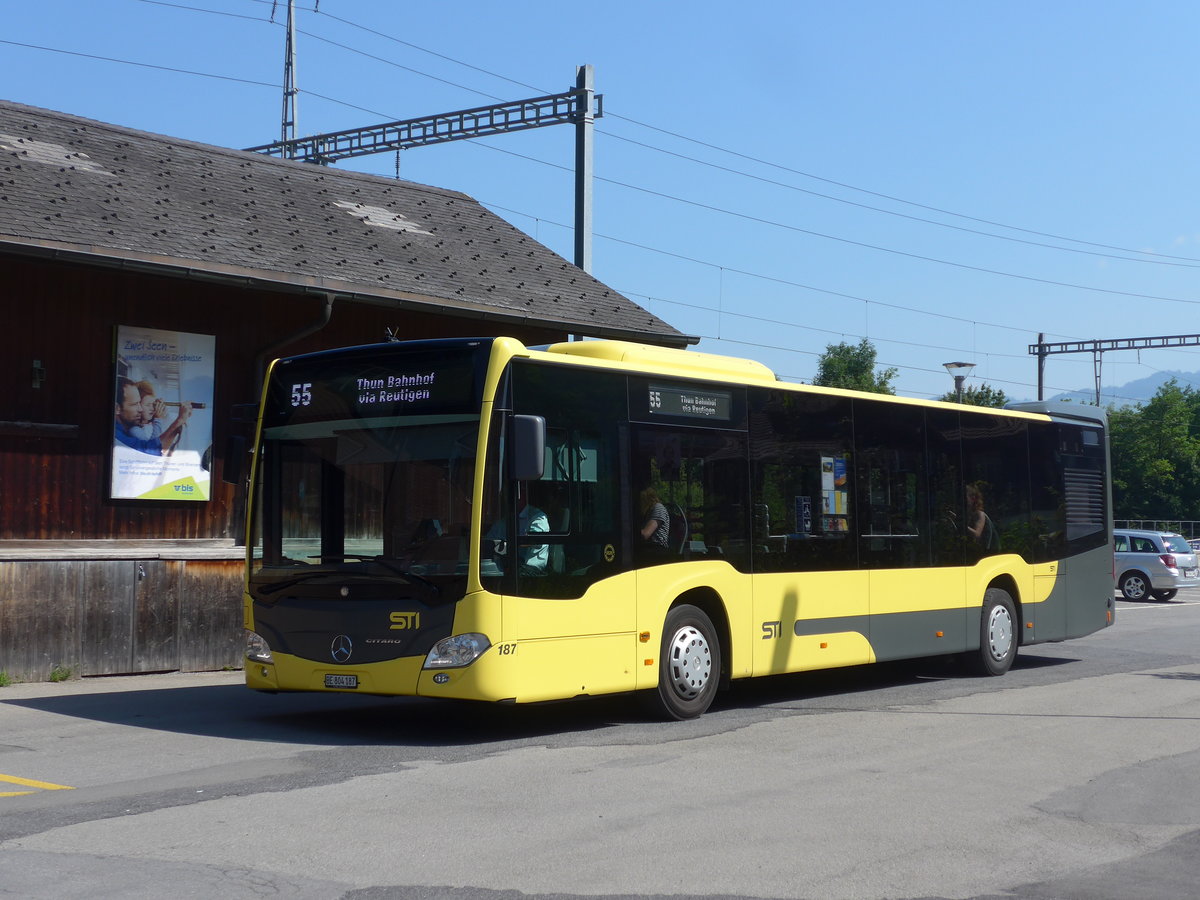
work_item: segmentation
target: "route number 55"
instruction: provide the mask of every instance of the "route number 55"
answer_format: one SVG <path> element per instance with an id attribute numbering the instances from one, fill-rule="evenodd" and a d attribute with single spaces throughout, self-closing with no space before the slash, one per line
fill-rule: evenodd
<path id="1" fill-rule="evenodd" d="M 293 384 L 291 388 L 291 404 L 293 407 L 308 406 L 312 403 L 311 383 L 304 383 L 302 384 Z"/>

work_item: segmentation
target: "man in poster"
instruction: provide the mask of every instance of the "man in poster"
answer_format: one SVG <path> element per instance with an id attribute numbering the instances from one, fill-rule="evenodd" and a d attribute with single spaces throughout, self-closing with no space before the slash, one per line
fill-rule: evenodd
<path id="1" fill-rule="evenodd" d="M 183 403 L 179 405 L 176 418 L 156 436 L 142 437 L 134 433 L 134 429 L 140 429 L 145 423 L 142 395 L 137 383 L 126 377 L 122 376 L 117 379 L 114 434 L 116 442 L 144 453 L 161 457 L 164 447 L 170 447 L 177 433 L 183 428 L 191 414 L 191 403 Z"/>
<path id="2" fill-rule="evenodd" d="M 213 429 L 212 412 L 216 352 L 214 336 L 119 324 L 114 333 L 115 404 L 109 497 L 120 500 L 208 501 L 210 494 L 210 472 Z"/>

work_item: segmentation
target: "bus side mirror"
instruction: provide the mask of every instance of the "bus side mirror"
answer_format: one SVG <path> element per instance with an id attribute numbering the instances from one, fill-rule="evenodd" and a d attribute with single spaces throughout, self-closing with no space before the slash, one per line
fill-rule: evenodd
<path id="1" fill-rule="evenodd" d="M 259 407 L 259 403 L 241 403 L 232 405 L 232 411 L 231 420 L 235 423 L 252 426 L 256 424 L 258 416 Z"/>
<path id="2" fill-rule="evenodd" d="M 247 444 L 246 439 L 240 435 L 229 435 L 226 444 L 222 480 L 232 485 L 241 485 L 244 479 L 246 466 Z"/>
<path id="3" fill-rule="evenodd" d="M 540 479 L 544 472 L 546 429 L 544 418 L 540 416 L 514 415 L 511 421 L 508 445 L 509 474 L 512 479 L 522 481 Z"/>
<path id="4" fill-rule="evenodd" d="M 222 478 L 224 482 L 235 485 L 243 485 L 247 471 L 248 440 L 242 434 L 230 433 L 226 443 Z M 241 403 L 232 405 L 231 422 L 237 425 L 253 427 L 257 422 L 259 410 L 259 403 Z"/>

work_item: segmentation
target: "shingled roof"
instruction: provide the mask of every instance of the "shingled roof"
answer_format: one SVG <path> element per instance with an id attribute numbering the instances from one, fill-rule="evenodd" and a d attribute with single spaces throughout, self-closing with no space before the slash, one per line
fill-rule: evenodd
<path id="1" fill-rule="evenodd" d="M 695 342 L 629 299 L 590 276 L 464 194 L 410 182 L 289 161 L 157 135 L 0 100 L 0 251 L 62 255 L 88 262 L 130 264 L 187 276 L 220 277 L 288 291 L 327 291 L 346 298 L 446 314 L 485 317 L 493 322 L 533 322 L 583 336 L 625 338 L 680 347 Z"/>

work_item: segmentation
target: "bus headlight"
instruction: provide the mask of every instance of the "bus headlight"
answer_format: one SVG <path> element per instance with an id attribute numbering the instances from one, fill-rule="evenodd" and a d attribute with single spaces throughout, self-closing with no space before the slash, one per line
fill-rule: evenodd
<path id="1" fill-rule="evenodd" d="M 462 667 L 470 665 L 491 646 L 489 639 L 484 634 L 474 633 L 466 633 L 446 638 L 438 642 L 428 653 L 423 666 L 424 669 Z"/>
<path id="2" fill-rule="evenodd" d="M 273 663 L 273 657 L 270 647 L 264 638 L 257 633 L 246 630 L 245 635 L 245 656 L 247 660 L 260 663 Z"/>

